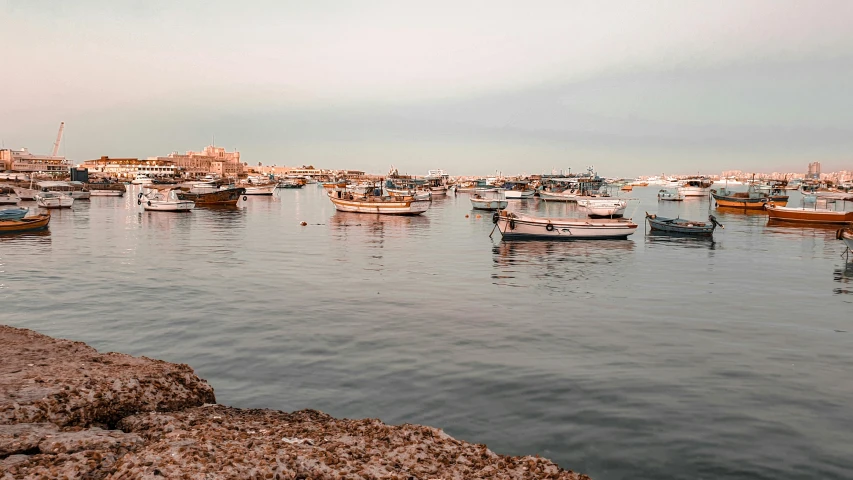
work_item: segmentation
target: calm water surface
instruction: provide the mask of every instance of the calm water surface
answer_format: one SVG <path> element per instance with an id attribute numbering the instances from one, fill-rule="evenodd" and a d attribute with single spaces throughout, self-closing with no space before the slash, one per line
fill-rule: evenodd
<path id="1" fill-rule="evenodd" d="M 189 214 L 139 211 L 133 190 L 124 198 L 94 198 L 55 213 L 47 234 L 0 237 L 0 322 L 86 342 L 97 348 L 188 363 L 215 387 L 218 402 L 242 407 L 315 408 L 343 418 L 378 417 L 389 423 L 419 423 L 439 427 L 459 438 L 488 445 L 497 452 L 516 455 L 539 453 L 596 479 L 852 478 L 853 466 L 853 266 L 845 266 L 833 229 L 768 225 L 766 215 L 716 211 L 725 228 L 713 241 L 655 237 L 640 230 L 627 241 L 509 242 L 488 238 L 493 226 L 487 213 L 478 219 L 465 193 L 435 201 L 427 214 L 413 219 L 336 213 L 320 188 L 310 185 L 301 190 L 285 190 L 273 197 L 251 197 L 236 209 L 198 209 Z M 637 200 L 627 210 L 639 221 L 645 211 L 703 220 L 711 207 L 707 198 L 659 206 L 651 186 L 628 194 Z M 515 209 L 557 215 L 572 214 L 573 206 L 533 200 L 514 204 Z"/>

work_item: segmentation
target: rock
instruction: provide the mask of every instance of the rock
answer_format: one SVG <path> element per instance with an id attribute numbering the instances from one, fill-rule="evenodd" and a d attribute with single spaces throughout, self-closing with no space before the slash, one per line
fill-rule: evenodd
<path id="1" fill-rule="evenodd" d="M 436 428 L 414 425 L 389 426 L 376 419 L 353 420 L 337 419 L 313 409 L 290 413 L 268 410 L 247 410 L 216 405 L 212 388 L 188 366 L 114 353 L 102 354 L 81 343 L 50 338 L 34 332 L 0 325 L 0 349 L 4 356 L 0 368 L 0 480 L 27 478 L 141 479 L 180 478 L 427 479 L 544 479 L 581 480 L 589 477 L 564 470 L 548 460 L 537 457 L 512 457 L 495 454 L 484 446 L 458 441 Z"/>
<path id="2" fill-rule="evenodd" d="M 94 424 L 112 425 L 126 416 L 140 412 L 177 410 L 215 402 L 213 390 L 205 381 L 196 376 L 190 366 L 116 353 L 102 354 L 80 342 L 54 339 L 29 330 L 0 325 L 0 348 L 4 358 L 0 366 L 0 424 L 48 422 L 61 426 L 88 426 Z"/>

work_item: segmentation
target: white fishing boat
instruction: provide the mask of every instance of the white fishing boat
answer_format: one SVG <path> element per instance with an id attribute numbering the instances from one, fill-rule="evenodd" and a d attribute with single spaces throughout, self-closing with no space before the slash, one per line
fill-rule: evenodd
<path id="1" fill-rule="evenodd" d="M 86 186 L 81 182 L 49 181 L 42 181 L 37 183 L 39 189 L 42 192 L 48 191 L 70 196 L 76 200 L 88 200 L 90 197 L 90 191 L 84 187 Z"/>
<path id="2" fill-rule="evenodd" d="M 188 200 L 183 200 L 179 199 L 175 191 L 170 188 L 160 190 L 151 190 L 138 194 L 138 204 L 143 206 L 144 210 L 149 211 L 186 212 L 193 210 L 195 206 L 195 202 Z"/>
<path id="3" fill-rule="evenodd" d="M 714 182 L 711 180 L 704 177 L 692 177 L 678 183 L 678 192 L 684 197 L 707 197 L 710 193 L 710 191 Z"/>
<path id="4" fill-rule="evenodd" d="M 659 201 L 684 201 L 685 197 L 680 188 L 679 188 L 674 191 L 665 189 L 662 189 L 659 191 L 657 196 Z"/>
<path id="5" fill-rule="evenodd" d="M 536 192 L 536 190 L 532 188 L 525 182 L 506 182 L 504 186 L 503 192 L 507 200 L 520 199 L 526 199 L 533 198 Z"/>
<path id="6" fill-rule="evenodd" d="M 0 205 L 16 205 L 20 203 L 21 199 L 19 195 L 17 194 L 13 188 L 4 186 L 0 186 Z"/>
<path id="7" fill-rule="evenodd" d="M 625 239 L 637 230 L 638 225 L 626 219 L 589 219 L 567 218 L 537 217 L 522 215 L 503 210 L 495 213 L 493 220 L 504 238 L 509 239 L 533 238 L 566 240 L 575 239 Z"/>
<path id="8" fill-rule="evenodd" d="M 245 189 L 244 195 L 265 196 L 272 196 L 276 187 L 276 184 L 270 184 L 268 185 L 244 185 L 241 187 Z"/>
<path id="9" fill-rule="evenodd" d="M 484 210 L 493 211 L 505 209 L 508 205 L 508 201 L 499 192 L 492 194 L 485 191 L 479 191 L 474 193 L 470 198 L 471 203 L 473 208 L 479 210 Z"/>
<path id="10" fill-rule="evenodd" d="M 418 200 L 411 196 L 397 196 L 363 195 L 346 191 L 346 189 L 337 189 L 328 193 L 329 197 L 337 210 L 342 212 L 398 215 L 418 215 L 427 211 L 431 203 L 429 200 Z"/>
<path id="11" fill-rule="evenodd" d="M 426 186 L 433 196 L 442 196 L 447 194 L 448 190 L 448 184 L 449 176 L 443 169 L 438 169 L 436 170 L 429 170 L 428 174 L 425 178 L 426 182 Z"/>
<path id="12" fill-rule="evenodd" d="M 131 184 L 138 185 L 149 185 L 153 184 L 153 179 L 144 174 L 138 174 L 131 182 Z"/>
<path id="13" fill-rule="evenodd" d="M 44 192 L 40 192 L 35 196 L 35 200 L 38 206 L 44 208 L 71 208 L 75 200 L 71 196 L 56 192 L 46 191 Z"/>
<path id="14" fill-rule="evenodd" d="M 568 189 L 558 192 L 541 190 L 539 193 L 540 199 L 547 201 L 577 202 L 579 195 L 579 191 L 575 189 Z"/>
<path id="15" fill-rule="evenodd" d="M 619 218 L 623 216 L 628 203 L 627 200 L 615 198 L 603 197 L 597 197 L 595 198 L 579 199 L 577 202 L 579 207 L 587 212 L 587 215 L 591 218 Z"/>

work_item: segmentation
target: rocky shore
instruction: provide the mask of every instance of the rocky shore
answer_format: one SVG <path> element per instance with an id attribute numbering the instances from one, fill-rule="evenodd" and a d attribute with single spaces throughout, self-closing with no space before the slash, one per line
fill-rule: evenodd
<path id="1" fill-rule="evenodd" d="M 498 455 L 483 446 L 456 440 L 437 428 L 414 425 L 389 426 L 376 419 L 351 420 L 337 419 L 313 409 L 289 413 L 270 410 L 248 410 L 216 405 L 213 389 L 188 366 L 116 353 L 100 353 L 83 343 L 51 338 L 29 330 L 0 325 L 0 478 L 137 479 L 177 478 L 196 479 L 244 478 L 269 479 L 589 479 L 537 456 L 513 457 Z"/>

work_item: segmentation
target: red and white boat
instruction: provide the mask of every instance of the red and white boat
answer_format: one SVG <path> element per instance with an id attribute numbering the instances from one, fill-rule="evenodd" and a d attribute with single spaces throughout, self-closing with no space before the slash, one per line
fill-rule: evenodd
<path id="1" fill-rule="evenodd" d="M 829 224 L 853 224 L 853 211 L 841 211 L 824 208 L 808 207 L 792 207 L 778 206 L 771 204 L 766 204 L 765 208 L 771 220 L 796 223 Z"/>
<path id="2" fill-rule="evenodd" d="M 388 196 L 360 194 L 347 191 L 343 189 L 336 189 L 329 192 L 329 197 L 337 210 L 343 212 L 394 215 L 418 215 L 427 211 L 431 203 L 428 199 L 422 200 L 412 196 Z"/>

